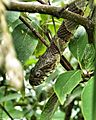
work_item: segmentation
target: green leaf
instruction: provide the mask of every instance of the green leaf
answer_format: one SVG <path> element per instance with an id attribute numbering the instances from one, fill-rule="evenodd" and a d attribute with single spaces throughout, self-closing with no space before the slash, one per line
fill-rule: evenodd
<path id="1" fill-rule="evenodd" d="M 23 24 L 18 24 L 20 25 L 16 26 L 12 34 L 13 36 L 15 48 L 16 48 L 17 56 L 21 61 L 22 63 L 26 63 L 24 62 L 29 59 L 29 58 L 32 54 L 34 51 L 36 47 L 38 42 L 36 37 L 32 34 L 32 32 L 28 30 L 26 26 Z"/>
<path id="2" fill-rule="evenodd" d="M 7 11 L 6 14 L 6 18 L 9 25 L 16 21 L 19 17 L 20 16 L 20 12 Z"/>
<path id="3" fill-rule="evenodd" d="M 75 34 L 74 33 L 74 38 L 70 41 L 69 46 L 69 48 L 72 53 L 76 59 L 77 59 L 80 63 L 83 57 L 84 53 L 84 52 L 87 42 L 88 38 L 85 30 L 84 27 L 80 26 L 77 30 Z"/>
<path id="4" fill-rule="evenodd" d="M 93 120 L 92 117 L 92 111 L 93 101 L 92 97 L 93 99 L 93 87 L 94 83 L 93 85 L 94 81 L 93 83 L 94 78 L 91 78 L 88 82 L 86 86 L 85 86 L 83 91 L 82 94 L 81 98 L 82 102 L 82 106 L 81 109 L 82 107 L 82 112 L 84 116 L 85 119 L 83 120 Z M 96 120 L 96 118 L 94 119 L 95 120 Z M 95 102 L 96 102 L 96 101 L 95 100 Z"/>
<path id="5" fill-rule="evenodd" d="M 42 45 L 44 44 L 40 42 L 42 41 L 38 41 L 38 44 L 35 50 L 34 55 L 37 57 L 41 56 L 46 50 L 46 46 L 44 45 Z"/>
<path id="6" fill-rule="evenodd" d="M 3 86 L 1 87 L 0 85 L 0 98 L 2 98 L 4 96 L 5 92 L 5 87 Z"/>
<path id="7" fill-rule="evenodd" d="M 44 14 L 40 14 L 41 19 L 42 19 L 41 23 L 42 25 L 46 25 L 46 21 L 47 22 L 49 18 L 50 17 Z"/>
<path id="8" fill-rule="evenodd" d="M 17 25 L 18 27 L 18 25 L 23 23 L 18 19 L 11 24 L 12 30 L 14 30 Z"/>
<path id="9" fill-rule="evenodd" d="M 26 67 L 33 64 L 37 64 L 35 63 L 39 60 L 38 59 L 37 60 L 35 56 L 31 56 L 25 63 L 24 66 L 26 66 Z"/>
<path id="10" fill-rule="evenodd" d="M 87 44 L 86 49 L 85 49 L 83 58 L 81 64 L 83 69 L 90 70 L 90 71 L 94 69 L 94 65 L 95 55 L 95 50 L 93 44 Z"/>
<path id="11" fill-rule="evenodd" d="M 57 67 L 55 71 L 56 72 L 53 72 L 47 77 L 45 81 L 47 84 L 51 82 L 50 81 L 54 80 L 55 79 L 60 75 L 61 71 L 58 69 L 62 69 Z"/>
<path id="12" fill-rule="evenodd" d="M 61 110 L 56 110 L 56 111 L 52 119 L 53 120 L 64 120 L 65 116 L 64 112 L 60 111 Z"/>
<path id="13" fill-rule="evenodd" d="M 4 96 L 0 98 L 0 103 L 4 102 L 15 99 L 20 98 L 22 96 L 20 94 L 14 93 L 16 94 L 11 94 Z"/>
<path id="14" fill-rule="evenodd" d="M 81 79 L 81 71 L 79 70 L 72 70 L 74 71 L 69 71 L 64 73 L 59 76 L 55 84 L 54 88 L 56 95 L 57 95 L 60 102 L 62 105 L 64 102 L 65 96 L 70 93 L 71 93 L 72 90 L 77 86 Z"/>
<path id="15" fill-rule="evenodd" d="M 56 95 L 57 94 L 53 94 L 49 99 L 44 108 L 44 109 L 41 114 L 40 120 L 51 120 L 53 116 L 54 112 L 55 112 L 58 105 L 58 99 Z"/>
<path id="16" fill-rule="evenodd" d="M 17 119 L 22 119 L 23 115 L 24 117 L 23 111 L 24 110 L 21 110 L 20 105 L 18 111 L 15 107 L 17 106 L 14 107 L 14 103 L 12 101 L 8 101 L 6 102 L 5 102 L 4 106 L 5 108 L 12 117 L 12 118 Z M 6 120 L 10 119 L 9 118 L 9 116 L 4 112 L 3 111 L 2 118 L 4 118 Z"/>

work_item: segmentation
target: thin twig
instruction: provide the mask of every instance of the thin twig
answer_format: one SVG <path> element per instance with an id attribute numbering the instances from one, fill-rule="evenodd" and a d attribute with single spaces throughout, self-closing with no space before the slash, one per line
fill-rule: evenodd
<path id="1" fill-rule="evenodd" d="M 51 35 L 49 30 L 45 31 L 42 32 L 46 35 L 46 36 L 51 43 L 52 38 L 53 37 L 49 35 Z M 42 4 L 43 4 L 47 5 L 47 3 L 41 0 L 36 0 L 39 2 Z"/>
<path id="2" fill-rule="evenodd" d="M 56 35 L 56 29 L 54 17 L 52 15 L 52 18 L 54 29 Z M 41 0 L 36 0 L 39 2 L 42 4 L 43 4 L 47 5 L 47 3 Z M 50 5 L 51 5 L 50 0 L 48 0 L 48 5 Z M 49 40 L 50 40 L 50 39 L 49 38 Z"/>
<path id="3" fill-rule="evenodd" d="M 36 0 L 42 4 L 46 4 L 46 2 L 41 0 Z"/>
<path id="4" fill-rule="evenodd" d="M 74 100 L 66 107 L 65 112 L 66 113 L 65 116 L 64 120 L 70 120 L 72 109 L 74 105 Z"/>
<path id="5" fill-rule="evenodd" d="M 52 15 L 52 20 L 54 28 L 55 33 L 56 35 L 56 27 L 54 17 Z M 50 0 L 48 0 L 49 5 L 51 5 Z"/>
<path id="6" fill-rule="evenodd" d="M 0 104 L 0 106 L 4 112 L 8 115 L 11 120 L 15 120 L 14 119 L 5 108 L 5 107 Z"/>
<path id="7" fill-rule="evenodd" d="M 55 33 L 56 35 L 56 27 L 54 17 L 52 15 L 52 20 L 54 28 Z M 48 4 L 50 5 L 51 5 L 50 0 L 48 0 Z M 44 3 L 43 4 L 47 5 L 47 3 L 42 2 Z M 47 33 L 46 36 L 48 36 Z M 37 1 L 38 1 L 39 0 L 37 0 Z M 42 4 L 42 3 L 41 2 L 41 4 Z M 49 40 L 50 42 L 50 39 Z"/>
<path id="8" fill-rule="evenodd" d="M 38 37 L 43 44 L 47 47 L 49 47 L 49 46 L 44 38 L 37 32 L 27 20 L 25 17 L 21 16 L 18 18 L 31 30 L 34 34 L 34 35 Z"/>
<path id="9" fill-rule="evenodd" d="M 72 66 L 69 62 L 64 56 L 65 55 L 62 55 L 60 61 L 61 64 L 67 71 L 74 70 Z"/>

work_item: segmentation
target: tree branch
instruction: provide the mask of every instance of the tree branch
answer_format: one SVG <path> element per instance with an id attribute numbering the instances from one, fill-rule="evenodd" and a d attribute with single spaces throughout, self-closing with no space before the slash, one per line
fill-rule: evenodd
<path id="1" fill-rule="evenodd" d="M 38 37 L 43 44 L 47 47 L 49 47 L 49 46 L 44 38 L 33 28 L 31 24 L 27 21 L 25 17 L 21 16 L 18 18 L 32 31 L 33 34 L 34 32 L 34 35 Z"/>
<path id="2" fill-rule="evenodd" d="M 66 115 L 65 113 L 65 119 L 63 120 L 70 120 L 72 109 L 74 105 L 74 100 L 66 107 L 65 111 Z"/>
<path id="3" fill-rule="evenodd" d="M 52 6 L 48 5 L 36 4 L 32 2 L 15 2 L 11 1 L 10 4 L 10 6 L 7 6 L 7 9 L 11 11 L 18 11 L 23 12 L 36 13 L 47 14 L 51 15 L 55 17 L 65 18 L 66 19 L 71 20 L 78 23 L 79 24 L 83 26 L 88 29 L 88 28 L 92 28 L 94 25 L 91 20 L 88 20 L 88 19 L 77 14 L 69 11 L 68 10 L 64 10 L 60 15 L 60 11 L 63 9 L 60 7 Z"/>

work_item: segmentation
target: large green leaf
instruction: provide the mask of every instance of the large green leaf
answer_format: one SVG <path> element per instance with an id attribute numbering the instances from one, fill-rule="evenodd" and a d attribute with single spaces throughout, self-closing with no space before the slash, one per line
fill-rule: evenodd
<path id="1" fill-rule="evenodd" d="M 93 44 L 87 44 L 86 49 L 85 49 L 83 58 L 81 64 L 83 69 L 90 70 L 90 71 L 94 69 L 94 65 L 95 55 L 95 50 Z"/>
<path id="2" fill-rule="evenodd" d="M 72 90 L 77 86 L 81 79 L 81 71 L 79 70 L 72 70 L 74 71 L 69 71 L 64 73 L 59 76 L 56 82 L 54 87 L 55 93 L 56 93 L 61 104 L 63 104 L 64 103 L 65 95 L 69 94 L 69 92 L 70 94 Z"/>
<path id="3" fill-rule="evenodd" d="M 7 11 L 6 14 L 6 18 L 9 25 L 10 25 L 18 19 L 20 15 L 20 12 Z"/>
<path id="4" fill-rule="evenodd" d="M 83 91 L 82 94 L 81 101 L 82 99 L 82 108 L 81 106 L 83 114 L 85 119 L 83 120 L 93 120 L 92 117 L 92 111 L 93 101 L 92 97 L 93 99 L 93 85 L 94 81 L 93 83 L 94 78 L 91 78 L 88 82 L 86 86 L 85 86 Z M 96 120 L 96 118 L 93 119 Z M 95 100 L 95 102 L 96 102 L 96 101 Z"/>
<path id="5" fill-rule="evenodd" d="M 74 38 L 70 41 L 69 46 L 69 48 L 72 53 L 76 59 L 77 59 L 80 63 L 83 57 L 84 53 L 84 52 L 87 42 L 88 38 L 87 37 L 86 31 L 85 31 L 84 27 L 80 26 L 77 30 L 75 34 L 74 33 Z"/>
<path id="6" fill-rule="evenodd" d="M 26 26 L 23 24 L 18 24 L 20 25 L 16 26 L 14 30 L 12 36 L 13 34 L 14 43 L 17 53 L 18 58 L 20 59 L 23 64 L 26 60 L 28 60 L 30 56 L 31 56 L 34 51 L 36 47 L 38 42 L 36 37 L 32 34 L 32 32 L 28 30 Z"/>
<path id="7" fill-rule="evenodd" d="M 49 99 L 45 106 L 43 111 L 42 112 L 40 119 L 41 120 L 51 120 L 56 109 L 58 105 L 58 99 L 56 95 L 57 94 L 53 94 Z"/>

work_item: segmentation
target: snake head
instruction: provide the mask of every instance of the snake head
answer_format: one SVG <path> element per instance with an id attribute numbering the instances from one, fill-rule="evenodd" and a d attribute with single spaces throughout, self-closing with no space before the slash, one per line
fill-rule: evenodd
<path id="1" fill-rule="evenodd" d="M 48 47 L 44 54 L 40 57 L 38 61 L 35 65 L 31 70 L 29 79 L 29 83 L 33 86 L 36 86 L 42 83 L 46 78 L 46 76 L 47 78 L 50 74 L 55 68 L 57 64 L 58 62 L 59 64 L 60 58 L 60 54 L 57 49 L 57 48 L 54 43 L 51 43 L 50 47 Z"/>
<path id="2" fill-rule="evenodd" d="M 45 75 L 44 74 L 42 70 L 36 70 L 33 68 L 32 68 L 30 73 L 29 82 L 32 86 L 36 86 L 42 83 L 44 80 Z"/>

